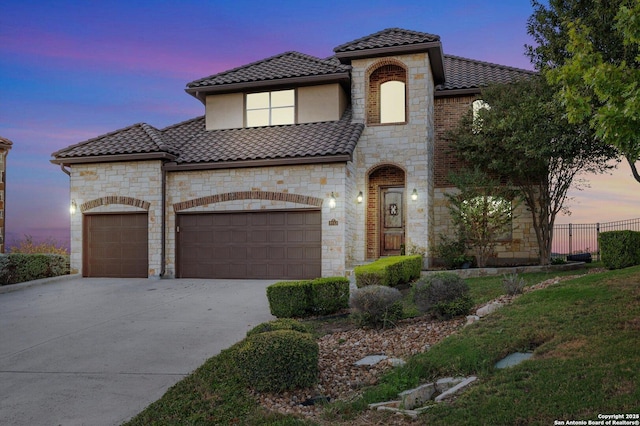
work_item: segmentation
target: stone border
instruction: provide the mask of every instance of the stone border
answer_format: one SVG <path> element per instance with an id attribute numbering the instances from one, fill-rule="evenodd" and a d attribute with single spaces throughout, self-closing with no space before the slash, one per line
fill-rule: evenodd
<path id="1" fill-rule="evenodd" d="M 173 204 L 174 211 L 177 212 L 191 208 L 216 203 L 239 200 L 246 200 L 250 199 L 259 200 L 271 200 L 295 203 L 309 205 L 316 207 L 321 207 L 323 203 L 323 199 L 315 197 L 301 195 L 282 192 L 258 191 L 240 191 L 238 192 L 222 193 L 194 199 Z"/>
<path id="2" fill-rule="evenodd" d="M 131 197 L 125 196 L 106 196 L 91 200 L 84 203 L 80 205 L 80 211 L 84 213 L 84 212 L 95 208 L 104 205 L 119 204 L 132 206 L 144 209 L 144 210 L 148 211 L 150 207 L 150 203 L 142 200 Z"/>
<path id="3" fill-rule="evenodd" d="M 461 278 L 474 278 L 488 276 L 493 276 L 507 274 L 516 274 L 536 272 L 563 271 L 567 271 L 583 269 L 585 268 L 585 262 L 574 262 L 561 265 L 546 265 L 506 267 L 476 268 L 448 270 L 436 270 L 422 271 L 421 275 L 426 275 L 441 272 L 450 272 L 458 274 Z"/>

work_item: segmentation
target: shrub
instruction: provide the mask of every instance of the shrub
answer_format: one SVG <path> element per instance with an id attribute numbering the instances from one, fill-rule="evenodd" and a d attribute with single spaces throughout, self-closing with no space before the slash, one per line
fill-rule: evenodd
<path id="1" fill-rule="evenodd" d="M 473 302 L 469 295 L 469 286 L 463 279 L 456 274 L 447 272 L 441 272 L 428 275 L 424 277 L 415 284 L 413 288 L 413 295 L 416 305 L 421 312 L 434 314 L 434 315 L 446 318 L 451 318 L 455 316 L 467 314 L 473 305 Z"/>
<path id="2" fill-rule="evenodd" d="M 599 234 L 599 244 L 601 252 L 601 259 L 607 269 L 619 269 L 640 264 L 640 231 L 616 231 L 604 232 Z"/>
<path id="3" fill-rule="evenodd" d="M 285 282 L 278 282 L 267 287 L 267 296 L 271 314 L 279 318 L 283 318 L 302 317 L 306 315 L 309 309 L 309 304 L 311 288 L 310 281 L 287 281 Z"/>
<path id="4" fill-rule="evenodd" d="M 53 254 L 33 254 L 11 253 L 6 255 L 0 255 L 0 284 L 4 285 L 24 282 L 44 278 L 68 274 L 69 272 L 69 256 Z"/>
<path id="5" fill-rule="evenodd" d="M 236 361 L 242 375 L 256 391 L 273 391 L 278 392 L 290 389 L 308 387 L 316 383 L 318 374 L 318 357 L 319 349 L 317 343 L 310 334 L 289 330 L 277 330 L 268 332 L 254 334 L 246 338 L 238 347 L 236 354 Z"/>
<path id="6" fill-rule="evenodd" d="M 34 242 L 32 235 L 24 235 L 24 237 L 16 242 L 10 249 L 10 253 L 35 254 L 48 254 L 69 255 L 67 248 L 63 246 L 63 244 L 50 237 L 42 241 Z"/>
<path id="7" fill-rule="evenodd" d="M 505 291 L 508 295 L 516 295 L 522 293 L 526 283 L 524 279 L 517 274 L 513 273 L 515 274 L 503 275 L 502 281 L 503 287 Z"/>
<path id="8" fill-rule="evenodd" d="M 377 327 L 384 327 L 394 326 L 397 320 L 401 319 L 403 313 L 401 300 L 402 296 L 398 289 L 385 286 L 375 285 L 355 289 L 350 298 L 349 303 L 350 307 L 354 310 L 353 315 L 357 322 L 362 325 Z"/>
<path id="9" fill-rule="evenodd" d="M 440 235 L 440 240 L 435 248 L 435 253 L 438 258 L 444 265 L 448 269 L 455 269 L 461 267 L 465 262 L 469 261 L 469 257 L 465 255 L 466 249 L 466 245 L 463 238 L 460 237 L 456 238 L 451 238 L 444 235 Z"/>
<path id="10" fill-rule="evenodd" d="M 357 287 L 363 287 L 373 285 L 396 286 L 400 284 L 407 283 L 419 277 L 422 269 L 422 256 L 418 255 L 412 255 L 410 256 L 392 256 L 381 258 L 376 261 L 366 265 L 361 265 L 354 268 Z"/>
<path id="11" fill-rule="evenodd" d="M 349 295 L 349 290 L 350 283 L 348 279 L 343 277 L 329 277 L 327 278 L 319 278 L 314 280 L 310 283 L 311 289 L 311 297 L 310 306 L 313 313 L 320 315 L 326 315 L 331 314 L 348 307 Z"/>
<path id="12" fill-rule="evenodd" d="M 281 318 L 275 320 L 259 324 L 255 327 L 247 332 L 247 337 L 252 335 L 257 334 L 279 330 L 291 330 L 303 333 L 310 333 L 310 330 L 308 326 L 294 319 L 288 318 Z"/>

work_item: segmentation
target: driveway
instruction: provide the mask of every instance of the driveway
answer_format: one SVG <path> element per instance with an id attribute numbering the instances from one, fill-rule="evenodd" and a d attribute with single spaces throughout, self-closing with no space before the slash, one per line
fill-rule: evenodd
<path id="1" fill-rule="evenodd" d="M 118 425 L 134 416 L 163 395 L 167 389 L 201 365 L 205 360 L 245 337 L 245 332 L 257 324 L 273 319 L 269 312 L 266 287 L 276 281 L 250 280 L 204 280 L 104 279 L 70 278 L 55 282 L 0 294 L 0 425 Z"/>

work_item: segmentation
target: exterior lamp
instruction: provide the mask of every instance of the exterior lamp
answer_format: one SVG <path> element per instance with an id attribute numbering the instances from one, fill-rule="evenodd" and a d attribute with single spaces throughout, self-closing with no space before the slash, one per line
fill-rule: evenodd
<path id="1" fill-rule="evenodd" d="M 69 210 L 71 215 L 74 215 L 76 213 L 77 209 L 77 205 L 75 200 L 74 198 L 71 202 L 70 208 Z"/>
<path id="2" fill-rule="evenodd" d="M 416 201 L 418 198 L 418 194 L 417 189 L 414 188 L 412 193 L 411 196 L 412 201 Z"/>
<path id="3" fill-rule="evenodd" d="M 334 209 L 336 206 L 336 200 L 335 196 L 333 192 L 331 192 L 331 195 L 329 199 L 329 207 L 330 209 Z"/>
<path id="4" fill-rule="evenodd" d="M 356 198 L 357 203 L 359 204 L 363 202 L 363 195 L 362 191 L 359 191 L 359 192 Z"/>

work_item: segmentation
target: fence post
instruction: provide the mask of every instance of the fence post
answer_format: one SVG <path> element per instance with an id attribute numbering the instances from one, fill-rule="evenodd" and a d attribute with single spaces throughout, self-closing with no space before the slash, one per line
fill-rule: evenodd
<path id="1" fill-rule="evenodd" d="M 596 223 L 596 251 L 597 261 L 600 261 L 600 257 L 599 240 L 600 226 L 600 222 Z"/>
<path id="2" fill-rule="evenodd" d="M 568 249 L 569 247 L 568 254 L 570 255 L 573 253 L 572 248 L 572 225 L 571 222 L 568 226 Z"/>

